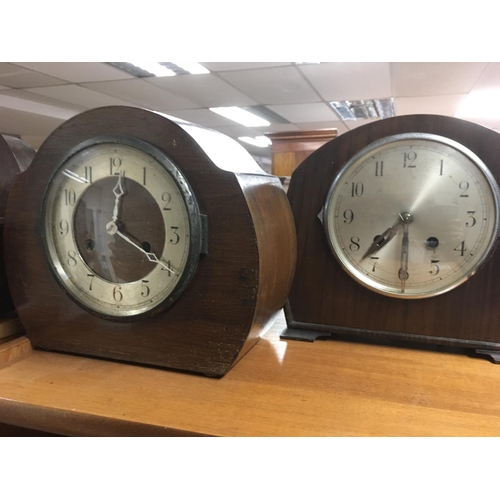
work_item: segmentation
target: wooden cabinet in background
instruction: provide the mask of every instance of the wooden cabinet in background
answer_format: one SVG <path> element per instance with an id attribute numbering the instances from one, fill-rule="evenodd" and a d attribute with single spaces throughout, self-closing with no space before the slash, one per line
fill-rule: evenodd
<path id="1" fill-rule="evenodd" d="M 327 142 L 339 135 L 337 129 L 329 129 L 327 130 L 305 131 L 300 131 L 265 134 L 272 142 L 271 150 L 272 156 L 272 174 L 281 177 L 290 177 L 295 169 L 312 153 Z"/>

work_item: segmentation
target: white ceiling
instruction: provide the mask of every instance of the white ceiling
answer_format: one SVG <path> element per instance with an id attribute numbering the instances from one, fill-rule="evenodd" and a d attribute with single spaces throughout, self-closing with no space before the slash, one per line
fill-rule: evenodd
<path id="1" fill-rule="evenodd" d="M 338 128 L 339 135 L 367 121 L 341 122 L 327 103 L 333 100 L 355 100 L 394 97 L 395 116 L 419 113 L 428 113 L 454 116 L 460 105 L 471 91 L 483 88 L 500 86 L 500 63 L 469 62 L 424 63 L 420 62 L 370 62 L 303 64 L 288 62 L 202 62 L 211 74 L 138 78 L 108 64 L 99 62 L 1 62 L 0 67 L 0 133 L 17 134 L 36 149 L 53 130 L 67 119 L 84 110 L 107 105 L 131 105 L 155 110 L 217 130 L 232 137 L 261 135 L 273 132 Z M 290 123 L 276 123 L 266 127 L 248 129 L 210 111 L 208 107 L 227 106 L 250 106 L 261 105 L 278 114 Z M 266 162 L 270 155 L 270 148 L 257 148 L 241 143 L 255 156 Z M 500 130 L 500 119 L 479 124 Z"/>

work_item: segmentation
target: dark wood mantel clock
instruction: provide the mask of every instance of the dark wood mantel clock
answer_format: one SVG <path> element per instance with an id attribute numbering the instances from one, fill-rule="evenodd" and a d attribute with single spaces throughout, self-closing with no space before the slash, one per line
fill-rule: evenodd
<path id="1" fill-rule="evenodd" d="M 498 252 L 499 226 L 500 134 L 478 125 L 458 119 L 433 115 L 414 115 L 381 120 L 346 133 L 324 145 L 301 164 L 293 174 L 288 193 L 297 228 L 297 248 L 299 259 L 286 310 L 288 328 L 282 337 L 309 340 L 324 336 L 335 338 L 360 339 L 393 343 L 407 342 L 468 348 L 500 360 L 500 260 Z"/>
<path id="2" fill-rule="evenodd" d="M 7 199 L 14 177 L 28 168 L 36 152 L 30 146 L 20 139 L 16 137 L 8 135 L 0 135 L 0 317 L 13 312 L 14 308 L 8 287 L 4 261 L 4 238 L 3 234 L 4 228 Z"/>
<path id="3" fill-rule="evenodd" d="M 185 122 L 176 122 L 160 114 L 136 108 L 116 106 L 91 110 L 68 120 L 52 133 L 39 150 L 30 169 L 17 177 L 8 200 L 6 230 L 6 263 L 13 299 L 26 333 L 34 347 L 164 367 L 221 377 L 257 341 L 286 301 L 295 266 L 296 236 L 290 207 L 279 179 L 262 171 L 244 148 L 225 135 Z"/>

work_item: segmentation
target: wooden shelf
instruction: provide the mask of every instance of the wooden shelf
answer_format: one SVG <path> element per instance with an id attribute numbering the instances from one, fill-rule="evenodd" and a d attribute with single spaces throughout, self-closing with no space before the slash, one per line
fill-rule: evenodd
<path id="1" fill-rule="evenodd" d="M 462 355 L 335 341 L 317 341 L 313 343 L 280 340 L 279 335 L 286 326 L 282 316 L 273 327 L 227 375 L 220 379 L 63 354 L 33 350 L 25 336 L 0 344 L 0 422 L 50 433 L 79 436 L 83 435 L 260 436 L 491 436 L 500 434 L 500 367 L 485 360 Z"/>

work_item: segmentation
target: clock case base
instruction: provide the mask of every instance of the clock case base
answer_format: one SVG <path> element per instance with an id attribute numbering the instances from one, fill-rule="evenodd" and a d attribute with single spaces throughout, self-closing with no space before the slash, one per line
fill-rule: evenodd
<path id="1" fill-rule="evenodd" d="M 254 171 L 248 171 L 235 155 L 214 151 L 225 136 L 199 127 L 203 137 L 213 133 L 211 156 L 181 125 L 156 113 L 137 108 L 114 106 L 87 111 L 67 121 L 54 131 L 42 145 L 29 169 L 15 179 L 8 199 L 6 233 L 6 265 L 13 299 L 27 336 L 35 348 L 136 363 L 221 377 L 259 340 L 284 305 L 290 288 L 296 261 L 296 235 L 289 203 L 279 179 L 255 167 Z M 150 317 L 128 322 L 104 319 L 83 309 L 69 296 L 55 279 L 44 251 L 42 211 L 43 198 L 47 182 L 66 153 L 85 141 L 107 135 L 134 137 L 150 144 L 164 153 L 181 169 L 192 189 L 202 214 L 206 215 L 208 239 L 207 254 L 200 256 L 196 272 L 180 297 L 166 310 Z"/>
<path id="2" fill-rule="evenodd" d="M 333 180 L 346 162 L 361 149 L 381 138 L 402 133 L 417 132 L 435 134 L 450 138 L 466 146 L 482 159 L 499 184 L 500 178 L 500 134 L 481 126 L 463 120 L 435 115 L 411 115 L 377 121 L 346 133 L 324 145 L 303 162 L 293 173 L 288 191 L 288 196 L 296 224 L 298 261 L 295 276 L 285 309 L 288 328 L 282 338 L 312 340 L 319 336 L 376 342 L 380 340 L 392 342 L 418 343 L 423 345 L 446 346 L 487 351 L 500 351 L 500 257 L 498 247 L 472 278 L 453 290 L 438 296 L 415 300 L 393 298 L 372 292 L 351 278 L 341 267 L 330 250 L 322 223 L 317 216 L 321 211 Z"/>

